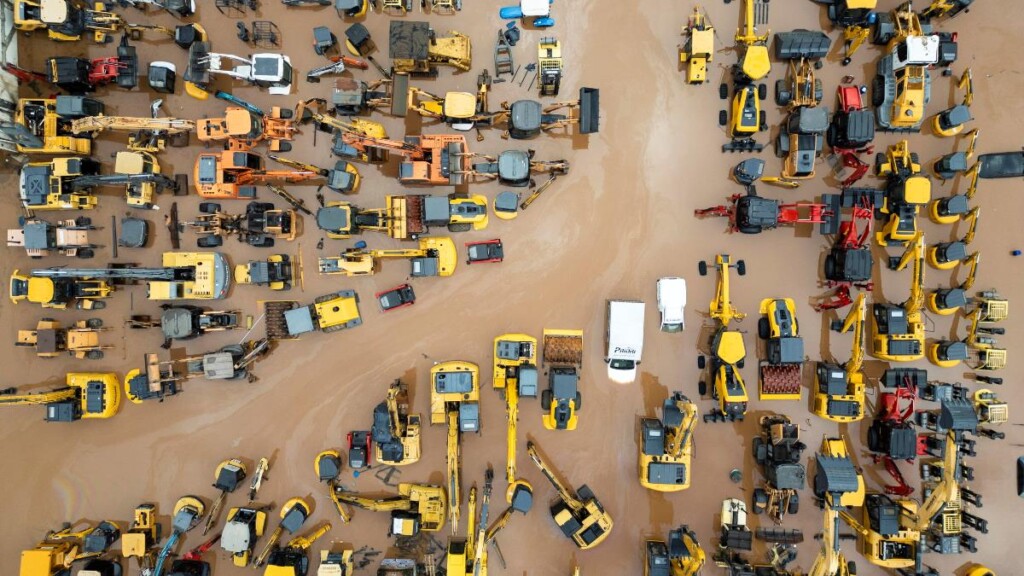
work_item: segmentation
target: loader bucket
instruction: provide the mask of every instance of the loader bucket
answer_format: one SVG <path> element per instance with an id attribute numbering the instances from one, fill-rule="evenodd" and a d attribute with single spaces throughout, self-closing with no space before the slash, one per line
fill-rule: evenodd
<path id="1" fill-rule="evenodd" d="M 409 97 L 409 75 L 405 74 L 394 74 L 392 79 L 391 96 L 391 108 L 390 113 L 395 116 L 403 117 L 408 113 Z"/>
<path id="2" fill-rule="evenodd" d="M 583 134 L 597 133 L 599 129 L 599 89 L 585 87 L 580 89 L 579 98 L 579 132 Z"/>
<path id="3" fill-rule="evenodd" d="M 803 58 L 816 59 L 824 58 L 828 53 L 831 45 L 831 39 L 821 31 L 795 30 L 790 32 L 776 33 L 774 44 L 776 58 L 782 60 Z"/>

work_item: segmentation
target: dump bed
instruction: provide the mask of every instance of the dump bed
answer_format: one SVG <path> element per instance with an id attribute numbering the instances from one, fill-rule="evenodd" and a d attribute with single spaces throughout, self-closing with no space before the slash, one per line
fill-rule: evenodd
<path id="1" fill-rule="evenodd" d="M 289 332 L 285 317 L 285 313 L 291 310 L 299 307 L 299 303 L 295 301 L 261 301 L 260 304 L 263 307 L 264 319 L 266 326 L 266 334 L 267 338 L 273 340 L 288 339 L 295 338 Z"/>
<path id="2" fill-rule="evenodd" d="M 424 218 L 424 195 L 407 195 L 403 196 L 386 196 L 386 212 L 388 216 L 387 231 L 389 236 L 396 239 L 413 239 L 422 234 L 426 233 L 427 229 Z"/>
<path id="3" fill-rule="evenodd" d="M 552 365 L 570 365 L 578 367 L 582 366 L 583 346 L 583 330 L 571 330 L 545 329 L 543 333 L 543 362 Z"/>

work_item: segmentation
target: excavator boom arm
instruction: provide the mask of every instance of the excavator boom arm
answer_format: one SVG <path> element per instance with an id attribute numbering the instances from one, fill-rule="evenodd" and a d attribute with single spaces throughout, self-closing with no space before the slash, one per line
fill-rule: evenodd
<path id="1" fill-rule="evenodd" d="M 554 474 L 554 473 L 547 463 L 543 460 L 533 443 L 529 441 L 527 451 L 534 463 L 553 486 L 562 500 L 574 510 L 578 511 L 583 508 L 583 503 L 576 497 L 575 493 L 566 488 L 562 483 Z"/>
<path id="2" fill-rule="evenodd" d="M 75 398 L 78 393 L 78 389 L 68 387 L 46 392 L 31 394 L 22 394 L 0 395 L 0 405 L 40 405 L 67 400 Z"/>
<path id="3" fill-rule="evenodd" d="M 959 458 L 959 448 L 955 431 L 949 430 L 946 435 L 943 462 L 942 478 L 922 504 L 918 510 L 916 528 L 921 531 L 927 530 L 933 518 L 943 510 L 948 504 L 959 500 L 959 486 L 956 475 Z"/>
<path id="4" fill-rule="evenodd" d="M 413 509 L 413 503 L 409 498 L 402 496 L 390 496 L 378 498 L 371 498 L 345 492 L 336 492 L 336 497 L 338 501 L 350 504 L 360 508 L 372 511 L 407 511 Z"/>
<path id="5" fill-rule="evenodd" d="M 70 131 L 74 134 L 79 134 L 83 132 L 100 132 L 105 130 L 124 131 L 149 130 L 160 131 L 173 134 L 195 131 L 195 122 L 191 120 L 171 118 L 120 117 L 115 116 L 89 116 L 73 120 L 70 125 Z"/>
<path id="6" fill-rule="evenodd" d="M 506 386 L 505 392 L 506 396 L 507 436 L 507 452 L 506 475 L 507 482 L 510 487 L 516 482 L 517 438 L 518 400 L 518 394 L 517 385 Z"/>
<path id="7" fill-rule="evenodd" d="M 844 322 L 842 331 L 846 332 L 853 328 L 853 341 L 851 347 L 851 356 L 845 367 L 848 374 L 859 372 L 863 362 L 864 332 L 864 325 L 866 317 L 866 298 L 864 293 L 860 293 L 854 303 Z"/>

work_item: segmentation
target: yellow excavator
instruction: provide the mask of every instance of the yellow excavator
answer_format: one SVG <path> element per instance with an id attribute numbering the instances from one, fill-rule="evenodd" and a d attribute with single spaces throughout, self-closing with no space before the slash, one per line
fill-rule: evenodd
<path id="1" fill-rule="evenodd" d="M 684 524 L 678 528 L 669 532 L 669 538 L 667 543 L 663 540 L 647 540 L 645 544 L 646 552 L 646 559 L 644 569 L 644 576 L 695 576 L 699 574 L 706 560 L 706 556 L 697 539 L 696 533 Z"/>
<path id="2" fill-rule="evenodd" d="M 247 468 L 239 458 L 233 458 L 220 462 L 215 470 L 213 487 L 221 492 L 211 506 L 204 527 L 203 534 L 206 535 L 213 526 L 217 523 L 220 511 L 228 495 L 236 490 L 246 478 Z"/>
<path id="3" fill-rule="evenodd" d="M 742 420 L 746 412 L 748 399 L 747 391 L 739 370 L 744 365 L 745 349 L 742 332 L 727 329 L 733 320 L 740 320 L 747 316 L 734 308 L 731 301 L 729 269 L 735 267 L 739 275 L 745 275 L 746 269 L 744 260 L 733 261 L 729 254 L 718 254 L 715 263 L 719 273 L 715 296 L 710 305 L 710 316 L 719 323 L 712 342 L 712 354 L 710 371 L 714 381 L 711 390 L 712 397 L 718 401 L 718 407 L 713 412 L 705 414 L 704 421 Z M 699 271 L 701 276 L 705 276 L 709 270 L 706 261 L 699 261 Z M 707 384 L 702 380 L 698 389 L 703 397 L 707 392 Z M 704 370 L 706 360 L 701 354 L 698 358 L 698 368 Z"/>
<path id="4" fill-rule="evenodd" d="M 816 456 L 817 468 L 814 480 L 815 495 L 822 499 L 824 507 L 822 540 L 822 548 L 815 560 L 807 576 L 850 576 L 857 573 L 855 562 L 847 561 L 840 548 L 839 528 L 840 512 L 845 506 L 862 506 L 865 495 L 864 479 L 852 463 L 844 438 L 823 438 L 823 439 L 821 450 Z"/>
<path id="5" fill-rule="evenodd" d="M 439 531 L 444 526 L 446 518 L 447 500 L 444 488 L 440 486 L 405 483 L 399 483 L 398 488 L 399 494 L 374 498 L 336 489 L 335 496 L 337 500 L 366 510 L 391 512 L 391 524 L 389 528 L 389 535 L 414 536 L 421 531 Z"/>
<path id="6" fill-rule="evenodd" d="M 153 558 L 152 550 L 160 538 L 160 526 L 157 520 L 156 505 L 148 503 L 143 503 L 136 507 L 133 514 L 133 520 L 128 530 L 121 535 L 121 553 L 124 558 L 138 558 L 140 571 L 146 571 L 150 569 Z"/>
<path id="7" fill-rule="evenodd" d="M 759 35 L 756 25 L 756 8 L 767 9 L 767 3 L 760 0 L 743 0 L 744 18 L 742 27 L 737 30 L 734 40 L 741 45 L 741 55 L 738 63 L 733 70 L 734 81 L 737 85 L 754 83 L 766 77 L 770 71 L 770 61 L 768 47 L 769 31 Z"/>
<path id="8" fill-rule="evenodd" d="M 71 574 L 72 563 L 86 561 L 78 573 L 104 576 L 120 574 L 120 563 L 100 558 L 121 535 L 119 525 L 109 521 L 102 521 L 94 525 L 90 524 L 76 531 L 70 524 L 57 531 L 50 531 L 43 540 L 30 549 L 22 551 L 19 576 L 63 576 Z"/>
<path id="9" fill-rule="evenodd" d="M 596 546 L 605 540 L 613 528 L 613 519 L 587 485 L 582 485 L 575 493 L 567 488 L 558 478 L 551 467 L 541 456 L 535 444 L 529 440 L 527 450 L 534 463 L 556 490 L 558 498 L 550 507 L 551 516 L 566 537 L 570 538 L 578 548 L 586 550 Z"/>
<path id="10" fill-rule="evenodd" d="M 363 118 L 353 117 L 343 120 L 320 112 L 321 107 L 326 106 L 327 102 L 323 99 L 316 98 L 303 101 L 297 104 L 295 116 L 298 122 L 303 123 L 313 122 L 317 129 L 334 133 L 335 141 L 332 150 L 336 155 L 357 158 L 362 161 L 379 163 L 387 160 L 388 156 L 387 151 L 381 148 L 367 147 L 363 149 L 357 149 L 345 143 L 346 136 L 354 138 L 367 138 L 379 140 L 387 140 L 388 136 L 385 127 L 380 123 Z"/>
<path id="11" fill-rule="evenodd" d="M 827 420 L 844 423 L 860 421 L 865 415 L 865 376 L 862 370 L 863 361 L 864 327 L 866 316 L 866 296 L 861 292 L 842 323 L 834 322 L 831 329 L 844 333 L 853 330 L 853 339 L 850 359 L 842 366 L 824 362 L 817 362 L 815 373 L 815 383 L 813 391 L 813 411 L 815 415 Z"/>
<path id="12" fill-rule="evenodd" d="M 374 411 L 374 421 L 371 432 L 376 463 L 394 466 L 401 466 L 415 463 L 420 459 L 421 451 L 420 428 L 420 414 L 408 414 L 409 407 L 407 389 L 400 379 L 396 379 L 389 387 L 385 401 L 378 405 Z"/>
<path id="13" fill-rule="evenodd" d="M 46 409 L 45 422 L 70 422 L 82 419 L 107 419 L 116 415 L 120 407 L 121 397 L 118 375 L 114 373 L 95 373 L 69 372 L 65 378 L 65 386 L 48 392 L 19 394 L 15 388 L 9 388 L 0 392 L 0 406 L 31 405 L 43 405 Z"/>
<path id="14" fill-rule="evenodd" d="M 454 242 L 449 237 L 420 237 L 418 241 L 419 249 L 403 249 L 371 250 L 355 248 L 346 250 L 336 257 L 320 257 L 319 262 L 319 270 L 322 275 L 343 274 L 348 277 L 373 275 L 379 259 L 402 258 L 411 259 L 411 277 L 447 277 L 453 274 L 457 265 L 458 256 Z"/>
<path id="15" fill-rule="evenodd" d="M 871 353 L 873 357 L 892 362 L 909 362 L 923 358 L 925 353 L 925 329 L 923 316 L 924 300 L 924 235 L 919 232 L 900 259 L 890 258 L 889 267 L 897 271 L 905 269 L 912 260 L 913 268 L 909 297 L 901 305 L 873 303 L 872 308 L 872 340 Z"/>
<path id="16" fill-rule="evenodd" d="M 304 576 L 308 573 L 309 565 L 308 551 L 315 541 L 327 534 L 332 528 L 331 523 L 325 523 L 307 536 L 294 536 L 285 546 L 275 548 L 270 554 L 264 576 Z M 348 567 L 351 568 L 351 552 L 348 552 Z M 341 573 L 341 576 L 345 576 L 352 571 Z"/>
<path id="17" fill-rule="evenodd" d="M 476 487 L 471 488 L 469 493 L 467 533 L 466 538 L 450 538 L 446 558 L 446 575 L 451 576 L 487 576 L 488 547 L 485 532 L 493 480 L 493 471 L 488 467 L 486 474 L 478 520 L 477 515 L 477 504 Z"/>
<path id="18" fill-rule="evenodd" d="M 449 513 L 453 535 L 458 530 L 459 508 L 461 501 L 461 433 L 466 432 L 480 432 L 479 381 L 479 367 L 473 363 L 462 361 L 447 361 L 436 364 L 431 370 L 431 424 L 447 424 L 447 478 L 449 501 Z"/>
<path id="19" fill-rule="evenodd" d="M 881 493 L 868 493 L 864 501 L 860 521 L 844 509 L 839 516 L 857 533 L 860 552 L 872 564 L 893 570 L 913 569 L 913 574 L 924 576 L 938 576 L 938 572 L 923 566 L 924 535 L 936 524 L 941 537 L 959 541 L 961 530 L 961 499 L 958 474 L 961 467 L 960 440 L 965 432 L 977 430 L 978 418 L 971 401 L 966 400 L 942 401 L 940 419 L 950 426 L 945 436 L 942 454 L 942 477 L 930 489 L 926 498 L 920 503 L 910 499 L 895 500 Z"/>
<path id="20" fill-rule="evenodd" d="M 280 510 L 280 522 L 265 544 L 262 550 L 254 559 L 253 566 L 257 568 L 262 566 L 280 550 L 278 543 L 286 530 L 289 535 L 296 533 L 305 523 L 312 512 L 312 508 L 310 504 L 300 497 L 295 497 L 287 501 Z"/>
<path id="21" fill-rule="evenodd" d="M 510 333 L 496 337 L 494 341 L 493 370 L 493 388 L 504 392 L 506 404 L 507 441 L 506 479 L 507 483 L 506 500 L 509 505 L 487 530 L 485 539 L 489 542 L 506 526 L 514 512 L 528 513 L 533 505 L 533 487 L 529 482 L 517 476 L 517 445 L 518 403 L 521 396 L 536 397 L 538 385 L 537 354 L 537 338 L 524 334 Z"/>
<path id="22" fill-rule="evenodd" d="M 692 477 L 691 460 L 693 449 L 693 432 L 697 423 L 698 407 L 678 390 L 665 400 L 662 407 L 662 418 L 641 418 L 639 434 L 639 442 L 638 473 L 641 485 L 645 488 L 661 492 L 677 492 L 690 488 Z"/>

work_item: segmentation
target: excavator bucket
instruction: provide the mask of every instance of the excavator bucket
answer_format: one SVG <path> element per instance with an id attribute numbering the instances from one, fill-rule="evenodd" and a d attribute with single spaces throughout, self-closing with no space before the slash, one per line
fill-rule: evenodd
<path id="1" fill-rule="evenodd" d="M 958 431 L 959 432 L 965 431 L 976 432 L 978 425 L 978 416 L 972 402 L 966 399 L 960 398 L 951 398 L 942 401 L 940 411 L 938 424 L 941 429 Z"/>
<path id="2" fill-rule="evenodd" d="M 403 117 L 407 114 L 409 105 L 409 74 L 394 74 L 392 79 L 391 98 L 391 106 L 390 113 L 395 116 Z"/>
<path id="3" fill-rule="evenodd" d="M 598 133 L 599 125 L 599 89 L 585 87 L 580 89 L 579 100 L 579 132 L 582 134 Z"/>
<path id="4" fill-rule="evenodd" d="M 831 44 L 831 39 L 821 31 L 797 30 L 789 32 L 776 33 L 774 44 L 776 58 L 782 60 L 805 58 L 812 59 L 819 59 L 824 57 L 828 54 Z"/>
<path id="5" fill-rule="evenodd" d="M 858 491 L 859 484 L 857 471 L 848 457 L 834 457 L 818 453 L 816 457 L 817 469 L 814 480 L 814 491 L 816 495 L 823 495 L 827 493 L 839 495 Z"/>

